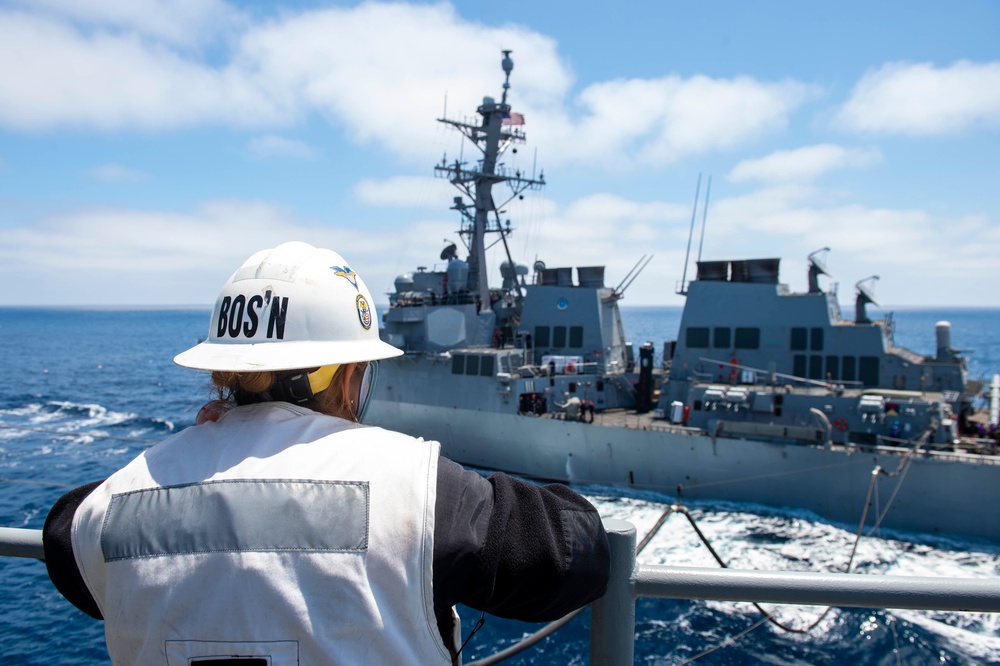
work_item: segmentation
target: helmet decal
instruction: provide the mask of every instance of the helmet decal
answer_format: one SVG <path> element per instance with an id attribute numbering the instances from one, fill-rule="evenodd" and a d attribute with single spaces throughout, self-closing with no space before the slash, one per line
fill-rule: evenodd
<path id="1" fill-rule="evenodd" d="M 372 314 L 370 306 L 364 296 L 359 294 L 356 299 L 356 303 L 359 319 L 362 326 L 365 330 L 370 330 L 372 323 Z"/>
<path id="2" fill-rule="evenodd" d="M 216 336 L 219 340 L 225 337 L 251 339 L 264 330 L 260 326 L 266 318 L 266 339 L 284 339 L 289 297 L 280 298 L 276 295 L 272 296 L 272 290 L 267 290 L 263 296 L 256 294 L 249 296 L 238 294 L 234 297 L 226 295 L 219 302 L 216 314 L 217 324 Z"/>
<path id="3" fill-rule="evenodd" d="M 333 270 L 335 274 L 346 279 L 359 291 L 359 288 L 357 282 L 357 274 L 346 265 L 342 266 L 330 266 L 331 270 Z"/>

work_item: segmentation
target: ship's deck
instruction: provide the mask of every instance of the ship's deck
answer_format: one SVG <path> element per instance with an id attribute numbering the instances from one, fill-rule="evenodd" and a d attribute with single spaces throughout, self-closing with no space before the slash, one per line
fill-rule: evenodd
<path id="1" fill-rule="evenodd" d="M 626 409 L 612 409 L 595 413 L 592 425 L 608 427 L 658 431 L 697 436 L 709 434 L 702 429 L 677 425 L 667 420 L 654 418 L 652 412 L 642 414 Z M 924 445 L 919 455 L 964 462 L 978 462 L 983 464 L 1000 465 L 1000 456 L 997 457 L 993 441 L 963 437 L 954 446 L 944 447 L 937 445 Z M 896 440 L 876 447 L 868 445 L 821 443 L 819 445 L 839 450 L 895 452 L 902 454 L 910 452 L 911 444 L 905 440 Z M 546 413 L 539 418 L 563 419 L 562 413 Z M 799 442 L 803 445 L 817 445 L 813 442 Z M 720 432 L 717 436 L 724 437 L 728 435 Z"/>

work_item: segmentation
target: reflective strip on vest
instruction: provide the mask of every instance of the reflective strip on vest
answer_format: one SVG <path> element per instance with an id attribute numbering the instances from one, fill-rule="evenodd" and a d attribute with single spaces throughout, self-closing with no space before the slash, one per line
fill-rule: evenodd
<path id="1" fill-rule="evenodd" d="M 105 562 L 127 559 L 197 553 L 263 551 L 364 551 L 368 548 L 369 486 L 368 482 L 305 481 L 264 479 L 243 479 L 205 482 L 132 491 L 113 495 L 100 537 Z"/>

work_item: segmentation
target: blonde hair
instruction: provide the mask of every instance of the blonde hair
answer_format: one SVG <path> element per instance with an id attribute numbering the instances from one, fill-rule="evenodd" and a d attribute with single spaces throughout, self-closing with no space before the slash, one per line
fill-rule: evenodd
<path id="1" fill-rule="evenodd" d="M 237 393 L 262 394 L 269 390 L 278 377 L 276 372 L 269 371 L 236 372 L 226 371 L 212 371 L 211 380 L 220 400 L 228 402 L 237 402 Z"/>
<path id="2" fill-rule="evenodd" d="M 251 371 L 247 372 L 213 371 L 211 377 L 213 388 L 220 400 L 230 407 L 270 401 L 274 398 L 268 394 L 277 381 L 300 374 L 311 372 L 317 368 L 280 371 Z M 344 364 L 337 370 L 329 387 L 317 394 L 305 404 L 309 408 L 322 413 L 356 421 L 355 411 L 349 385 L 345 378 L 347 374 L 344 369 L 357 364 Z"/>

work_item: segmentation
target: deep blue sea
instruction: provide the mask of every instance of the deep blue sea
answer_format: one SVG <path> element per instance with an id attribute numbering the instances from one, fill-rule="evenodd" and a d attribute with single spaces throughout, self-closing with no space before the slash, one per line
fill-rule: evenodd
<path id="1" fill-rule="evenodd" d="M 174 366 L 170 359 L 207 333 L 209 310 L 84 310 L 0 308 L 3 380 L 0 384 L 0 526 L 41 528 L 49 507 L 68 488 L 105 477 L 156 441 L 191 424 L 208 394 L 206 375 Z M 787 633 L 766 623 L 734 641 L 730 639 L 759 621 L 760 615 L 750 604 L 641 600 L 637 601 L 636 664 L 678 664 L 713 649 L 694 663 L 709 665 L 792 664 L 1000 664 L 1000 617 L 993 614 L 833 609 L 808 635 Z M 851 526 L 828 524 L 803 511 L 774 511 L 752 505 L 702 502 L 689 505 L 721 556 L 738 568 L 827 571 L 843 571 L 854 538 Z M 54 591 L 39 561 L 0 557 L 0 643 L 6 663 L 40 665 L 107 664 L 102 624 L 81 614 Z M 989 577 L 998 575 L 1000 545 L 895 533 L 862 540 L 855 568 L 878 574 Z M 896 343 L 922 354 L 935 353 L 935 323 L 942 319 L 952 322 L 954 346 L 970 351 L 970 377 L 987 377 L 1000 371 L 1000 309 L 914 309 L 895 312 Z M 665 495 L 597 486 L 579 486 L 605 516 L 631 520 L 642 537 L 673 498 Z M 708 553 L 686 523 L 669 520 L 639 558 L 649 564 L 715 566 Z M 587 664 L 589 615 L 584 613 L 553 637 L 506 664 Z M 664 340 L 676 338 L 681 308 L 624 307 L 626 331 L 637 346 L 648 340 L 661 350 Z M 466 649 L 466 662 L 486 656 L 542 626 L 490 618 Z M 769 609 L 787 624 L 804 628 L 822 609 L 786 606 Z M 479 614 L 460 608 L 466 630 Z"/>

